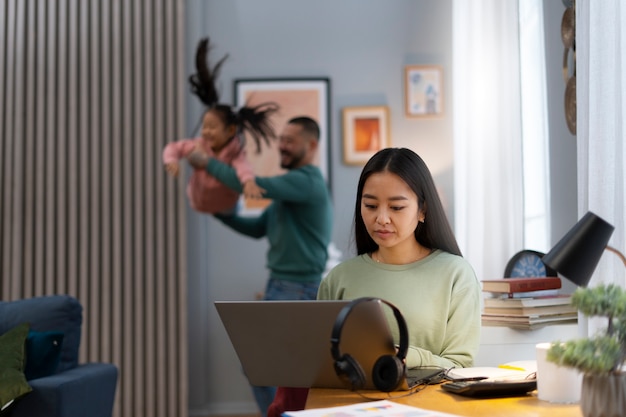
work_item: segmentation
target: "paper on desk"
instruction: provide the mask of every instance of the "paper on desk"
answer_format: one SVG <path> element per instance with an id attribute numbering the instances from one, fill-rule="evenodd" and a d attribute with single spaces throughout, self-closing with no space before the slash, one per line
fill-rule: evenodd
<path id="1" fill-rule="evenodd" d="M 460 417 L 459 415 L 451 414 L 428 410 L 384 400 L 380 400 L 343 406 L 313 409 L 298 411 L 289 411 L 282 414 L 285 417 Z"/>
<path id="2" fill-rule="evenodd" d="M 487 377 L 488 380 L 504 381 L 525 379 L 530 375 L 536 371 L 536 361 L 516 361 L 514 362 L 509 362 L 498 367 L 480 367 L 454 368 L 450 369 L 447 373 L 448 376 L 455 379 L 462 378 Z"/>

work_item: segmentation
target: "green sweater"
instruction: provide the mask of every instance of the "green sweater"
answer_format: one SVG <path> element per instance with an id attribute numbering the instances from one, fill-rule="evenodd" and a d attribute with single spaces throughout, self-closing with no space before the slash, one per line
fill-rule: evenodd
<path id="1" fill-rule="evenodd" d="M 368 255 L 361 255 L 337 265 L 320 284 L 318 299 L 324 300 L 345 299 L 349 300 L 361 297 L 376 297 L 388 301 L 399 309 L 406 321 L 409 334 L 409 351 L 407 357 L 407 368 L 419 366 L 462 367 L 473 366 L 473 359 L 478 350 L 480 334 L 481 318 L 480 305 L 481 289 L 480 284 L 470 264 L 463 258 L 437 249 L 426 258 L 407 265 L 392 265 L 377 263 Z M 390 308 L 385 308 L 395 341 L 399 341 L 398 326 Z"/>
<path id="2" fill-rule="evenodd" d="M 302 282 L 319 282 L 326 265 L 328 254 L 327 249 L 331 239 L 332 225 L 332 207 L 328 188 L 319 168 L 312 165 L 307 165 L 273 177 L 256 177 L 256 184 L 267 191 L 265 196 L 273 201 L 259 217 L 250 217 L 215 215 L 218 219 L 231 228 L 245 235 L 256 238 L 267 237 L 269 242 L 266 265 L 270 272 L 270 278 Z M 242 186 L 233 168 L 215 159 L 210 159 L 206 171 L 230 188 L 242 192 Z"/>

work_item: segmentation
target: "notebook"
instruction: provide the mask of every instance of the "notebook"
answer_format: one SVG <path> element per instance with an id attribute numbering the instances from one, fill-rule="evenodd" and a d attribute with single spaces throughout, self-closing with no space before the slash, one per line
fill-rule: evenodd
<path id="1" fill-rule="evenodd" d="M 350 301 L 302 301 L 216 301 L 215 306 L 249 382 L 254 385 L 267 386 L 328 388 L 349 388 L 335 373 L 331 351 L 331 332 L 339 311 Z M 366 375 L 365 389 L 375 389 L 371 376 L 371 371 L 377 359 L 383 355 L 395 355 L 395 348 L 389 327 L 383 310 L 385 306 L 377 301 L 358 304 L 344 323 L 339 347 L 342 354 L 349 354 L 358 361 Z M 399 389 L 408 389 L 414 385 L 441 373 L 439 369 L 428 368 L 408 371 L 409 377 L 404 380 Z"/>

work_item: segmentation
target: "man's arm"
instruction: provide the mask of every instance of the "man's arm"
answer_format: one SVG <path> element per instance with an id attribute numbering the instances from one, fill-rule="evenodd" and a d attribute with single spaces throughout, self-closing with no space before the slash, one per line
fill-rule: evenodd
<path id="1" fill-rule="evenodd" d="M 316 197 L 321 193 L 326 193 L 326 184 L 320 180 L 319 172 L 318 168 L 311 166 L 304 166 L 306 167 L 288 171 L 284 174 L 271 177 L 256 177 L 257 185 L 265 190 L 263 197 L 278 200 L 300 202 L 309 200 Z M 207 172 L 228 187 L 240 193 L 243 191 L 243 187 L 237 176 L 236 172 L 234 168 L 222 162 L 204 155 L 194 152 L 188 158 L 190 164 L 196 168 L 204 168 Z"/>
<path id="2" fill-rule="evenodd" d="M 237 173 L 235 169 L 227 164 L 198 151 L 194 151 L 187 156 L 187 159 L 190 165 L 197 169 L 203 169 L 213 176 L 228 187 L 240 193 L 241 193 L 243 189 L 242 185 L 237 176 Z"/>
<path id="3" fill-rule="evenodd" d="M 216 214 L 215 217 L 227 226 L 240 233 L 253 238 L 260 238 L 266 236 L 266 226 L 265 213 L 263 213 L 257 217 L 243 217 L 235 215 L 226 215 Z"/>

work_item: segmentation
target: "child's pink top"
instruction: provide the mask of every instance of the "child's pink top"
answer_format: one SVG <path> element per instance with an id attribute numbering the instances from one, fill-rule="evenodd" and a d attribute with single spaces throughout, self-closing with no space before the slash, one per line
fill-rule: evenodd
<path id="1" fill-rule="evenodd" d="M 203 169 L 194 169 L 187 187 L 187 194 L 192 208 L 198 211 L 213 214 L 232 210 L 235 206 L 239 197 L 239 193 L 227 187 L 209 174 Z M 216 155 L 210 147 L 204 145 L 201 138 L 185 139 L 168 144 L 163 151 L 163 164 L 176 162 L 190 154 L 198 145 L 210 156 L 228 164 L 234 168 L 242 185 L 247 181 L 254 178 L 253 170 L 246 158 L 244 150 L 240 151 L 240 142 L 237 137 L 232 140 Z"/>

